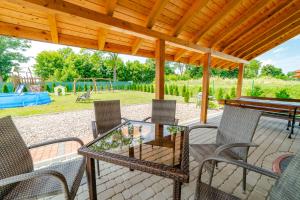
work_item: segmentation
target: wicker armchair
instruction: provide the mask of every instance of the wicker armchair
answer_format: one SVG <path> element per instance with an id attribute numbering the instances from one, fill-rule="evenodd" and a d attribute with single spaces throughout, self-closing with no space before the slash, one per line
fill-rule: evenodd
<path id="1" fill-rule="evenodd" d="M 163 124 L 178 124 L 178 119 L 175 118 L 176 110 L 176 101 L 174 100 L 159 100 L 153 99 L 152 102 L 152 116 L 146 118 L 142 121 L 146 121 L 150 119 L 152 123 Z"/>
<path id="2" fill-rule="evenodd" d="M 247 161 L 249 147 L 254 147 L 258 146 L 252 143 L 251 143 L 254 134 L 258 123 L 262 113 L 261 111 L 236 107 L 225 105 L 224 111 L 221 120 L 219 127 L 215 126 L 205 125 L 201 125 L 190 127 L 190 131 L 194 129 L 205 128 L 213 128 L 217 129 L 217 135 L 215 144 L 190 144 L 190 150 L 192 155 L 196 161 L 201 162 L 208 156 L 215 155 L 220 155 L 226 158 L 231 159 Z M 206 169 L 210 172 L 210 177 L 209 186 L 211 183 L 213 174 L 215 166 L 218 162 L 213 162 L 205 165 Z M 246 190 L 246 169 L 244 169 L 243 174 L 243 190 Z"/>
<path id="3" fill-rule="evenodd" d="M 56 143 L 70 141 L 75 141 L 83 145 L 83 142 L 77 138 L 67 138 L 49 141 L 47 142 L 27 147 L 10 117 L 0 118 L 0 174 L 0 199 L 34 199 L 59 194 L 64 192 L 66 199 L 74 199 L 80 184 L 85 168 L 85 159 L 82 157 L 70 160 L 71 161 L 62 162 L 38 170 L 34 170 L 32 158 L 28 149 L 30 149 Z"/>
<path id="4" fill-rule="evenodd" d="M 127 119 L 121 117 L 120 101 L 118 100 L 111 100 L 109 101 L 94 101 L 95 117 L 96 121 L 92 121 L 92 129 L 94 138 L 96 138 L 100 135 L 103 134 L 117 126 L 121 124 L 123 119 L 123 121 L 127 121 Z M 97 159 L 97 168 L 98 176 L 100 176 L 100 169 L 99 162 Z"/>
<path id="5" fill-rule="evenodd" d="M 223 157 L 219 156 L 212 156 L 207 158 L 203 161 L 201 166 L 200 166 L 195 195 L 195 200 L 235 200 L 240 199 L 232 195 L 219 190 L 201 182 L 201 176 L 203 168 L 206 162 L 223 162 L 241 167 L 248 170 L 253 171 L 258 173 L 272 178 L 277 179 L 274 185 L 269 193 L 269 198 L 267 199 L 274 200 L 300 200 L 300 180 L 298 176 L 300 168 L 300 152 L 298 152 L 281 175 L 276 174 L 268 170 L 258 167 L 249 164 L 241 161 L 227 159 Z"/>

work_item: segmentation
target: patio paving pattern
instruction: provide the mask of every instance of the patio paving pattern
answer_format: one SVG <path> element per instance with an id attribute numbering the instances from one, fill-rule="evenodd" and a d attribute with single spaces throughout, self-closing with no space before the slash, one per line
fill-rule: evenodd
<path id="1" fill-rule="evenodd" d="M 127 168 L 103 162 L 100 162 L 101 170 L 101 175 L 97 180 L 97 187 L 98 199 L 104 200 L 109 199 L 117 200 L 126 199 L 140 200 L 153 199 L 157 200 L 172 199 L 173 189 L 173 181 L 169 179 L 137 171 L 131 171 Z M 288 132 L 286 129 L 287 122 L 282 120 L 271 118 L 262 117 L 259 123 L 253 142 L 260 146 L 256 148 L 250 148 L 248 160 L 249 163 L 271 170 L 273 161 L 279 156 L 289 152 L 294 153 L 299 150 L 300 146 L 299 126 L 297 125 L 292 139 L 288 139 Z M 275 181 L 271 179 L 252 172 L 248 172 L 247 179 L 247 191 L 243 194 L 242 187 L 242 169 L 231 165 L 220 163 L 217 170 L 215 170 L 215 174 L 212 185 L 219 189 L 232 194 L 243 199 L 258 200 L 266 198 L 271 187 Z M 182 185 L 182 200 L 194 199 L 194 194 L 197 176 L 199 167 L 197 162 L 190 156 L 190 183 Z M 190 143 L 214 143 L 216 136 L 216 130 L 210 129 L 199 129 L 191 132 L 190 139 Z M 85 177 L 84 177 L 76 198 L 78 200 L 88 199 L 88 191 Z M 220 121 L 221 115 L 209 119 L 208 123 L 217 125 Z M 208 174 L 204 171 L 203 181 L 208 181 Z M 63 195 L 60 195 L 49 199 L 63 199 Z"/>

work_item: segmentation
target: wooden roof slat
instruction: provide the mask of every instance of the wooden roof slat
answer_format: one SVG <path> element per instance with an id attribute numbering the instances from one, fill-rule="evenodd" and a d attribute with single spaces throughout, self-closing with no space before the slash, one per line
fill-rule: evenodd
<path id="1" fill-rule="evenodd" d="M 300 18 L 300 11 L 299 11 L 287 19 L 276 25 L 271 27 L 265 31 L 260 33 L 256 32 L 256 35 L 254 39 L 249 41 L 244 44 L 243 44 L 232 53 L 234 55 L 241 55 L 241 53 L 246 51 L 253 47 L 253 46 L 257 46 L 263 41 L 274 35 L 278 32 L 279 32 L 283 29 L 287 29 L 288 30 L 294 27 L 294 26 L 298 26 L 294 23 L 297 23 L 298 25 Z"/>
<path id="2" fill-rule="evenodd" d="M 136 38 L 136 39 L 133 45 L 132 46 L 132 54 L 135 55 L 141 46 L 143 41 L 141 38 Z"/>
<path id="3" fill-rule="evenodd" d="M 233 8 L 240 3 L 240 0 L 231 0 L 230 3 L 226 4 L 218 14 L 211 20 L 210 20 L 208 24 L 207 24 L 198 32 L 196 34 L 193 38 L 192 41 L 196 43 L 206 34 L 209 30 L 225 16 L 231 11 L 232 11 L 232 7 Z"/>
<path id="4" fill-rule="evenodd" d="M 214 40 L 210 41 L 209 44 L 210 47 L 214 47 L 216 45 L 223 39 L 228 35 L 232 33 L 234 30 L 248 19 L 250 18 L 259 12 L 266 4 L 270 2 L 270 0 L 262 0 L 257 3 L 258 4 L 253 4 L 253 6 L 248 9 L 243 13 L 241 17 L 240 16 L 237 20 L 233 20 L 231 24 L 230 24 L 220 32 L 214 38 Z"/>
<path id="5" fill-rule="evenodd" d="M 269 9 L 269 11 L 264 13 L 262 14 L 264 15 L 260 15 L 260 20 L 259 20 L 255 23 L 251 24 L 253 25 L 248 26 L 237 34 L 232 37 L 230 38 L 232 39 L 227 40 L 225 45 L 222 46 L 221 51 L 228 52 L 231 46 L 235 45 L 239 40 L 240 42 L 241 37 L 245 36 L 249 31 L 254 29 L 256 28 L 269 19 L 270 19 L 270 17 L 275 15 L 279 12 L 288 7 L 292 4 L 297 1 L 300 2 L 297 0 L 295 1 L 291 0 L 287 1 L 290 3 L 286 3 L 286 0 L 281 0 L 283 1 L 277 1 L 279 2 L 279 6 L 278 4 L 275 9 Z"/>
<path id="6" fill-rule="evenodd" d="M 185 26 L 195 14 L 196 13 L 200 10 L 206 5 L 209 0 L 195 0 L 191 7 L 186 12 L 182 17 L 178 23 L 177 23 L 175 27 L 172 31 L 172 35 L 175 36 L 177 36 L 182 31 Z"/>
<path id="7" fill-rule="evenodd" d="M 99 29 L 98 34 L 98 48 L 99 50 L 103 50 L 105 46 L 105 42 L 107 37 L 107 32 L 109 32 L 105 29 Z"/>
<path id="8" fill-rule="evenodd" d="M 186 50 L 182 49 L 180 49 L 174 56 L 174 61 L 176 61 L 176 62 L 180 60 L 186 52 Z"/>

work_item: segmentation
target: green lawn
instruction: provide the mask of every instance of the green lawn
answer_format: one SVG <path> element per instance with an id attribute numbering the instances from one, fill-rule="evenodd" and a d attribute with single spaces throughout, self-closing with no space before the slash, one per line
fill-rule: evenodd
<path id="1" fill-rule="evenodd" d="M 96 94 L 92 94 L 90 101 L 85 103 L 75 103 L 77 95 L 72 94 L 68 94 L 65 96 L 55 96 L 51 94 L 52 102 L 47 105 L 35 106 L 27 107 L 15 108 L 0 110 L 0 117 L 9 115 L 14 116 L 26 116 L 38 114 L 56 113 L 59 112 L 79 110 L 88 109 L 93 109 L 93 100 L 110 100 L 119 99 L 122 105 L 140 104 L 151 103 L 151 101 L 154 97 L 154 93 L 150 93 L 131 91 L 117 91 L 113 92 L 103 92 Z M 166 95 L 166 99 L 174 99 L 178 101 L 178 102 L 182 102 L 184 98 L 180 97 Z"/>

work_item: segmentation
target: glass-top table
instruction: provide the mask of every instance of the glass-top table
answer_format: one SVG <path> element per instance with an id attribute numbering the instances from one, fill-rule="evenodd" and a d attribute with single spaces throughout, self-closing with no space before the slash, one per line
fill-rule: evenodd
<path id="1" fill-rule="evenodd" d="M 127 121 L 95 139 L 95 140 L 80 148 L 78 153 L 87 157 L 87 172 L 90 195 L 90 199 L 96 199 L 95 167 L 94 160 L 100 160 L 122 166 L 127 167 L 131 170 L 137 170 L 173 179 L 174 181 L 174 199 L 180 199 L 181 193 L 181 184 L 189 181 L 189 149 L 187 127 L 175 125 L 167 125 L 136 121 Z"/>

